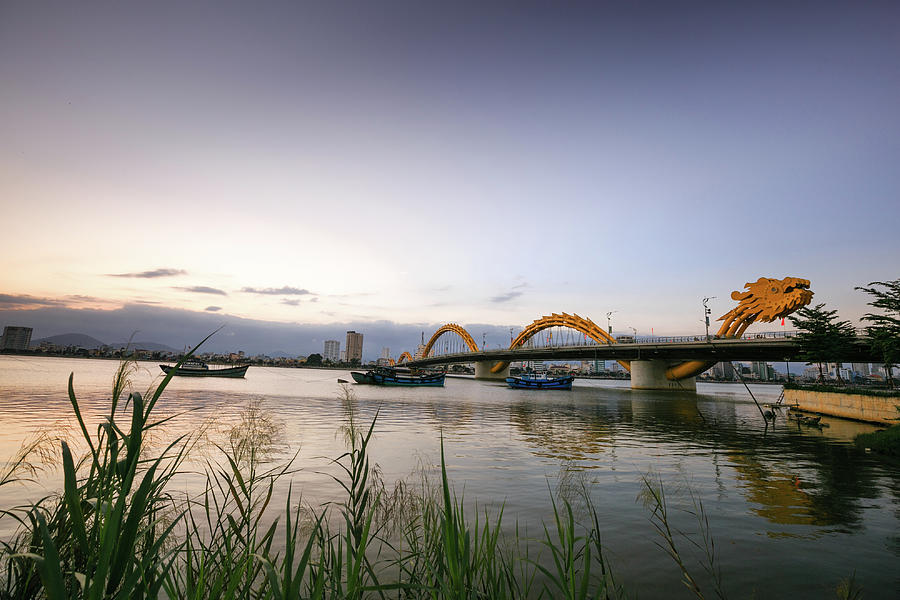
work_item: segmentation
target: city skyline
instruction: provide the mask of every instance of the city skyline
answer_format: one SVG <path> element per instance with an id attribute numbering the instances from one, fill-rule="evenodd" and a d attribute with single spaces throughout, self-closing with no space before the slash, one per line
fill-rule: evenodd
<path id="1" fill-rule="evenodd" d="M 266 9 L 219 2 L 136 6 L 5 3 L 0 12 L 0 102 L 0 199 L 5 220 L 0 325 L 35 326 L 36 336 L 107 331 L 116 340 L 138 329 L 157 342 L 176 344 L 202 340 L 158 339 L 168 330 L 186 337 L 224 325 L 223 334 L 252 330 L 259 336 L 315 335 L 317 347 L 349 330 L 362 331 L 374 346 L 408 350 L 442 323 L 455 322 L 491 331 L 491 344 L 549 312 L 575 312 L 602 325 L 611 310 L 617 331 L 679 335 L 703 331 L 701 298 L 712 296 L 713 319 L 731 309 L 730 292 L 761 276 L 808 278 L 819 301 L 858 325 L 868 298 L 853 287 L 897 277 L 900 176 L 897 172 L 900 92 L 900 9 L 895 3 L 731 6 L 657 3 L 560 7 L 556 4 L 423 6 L 419 3 L 268 3 Z"/>

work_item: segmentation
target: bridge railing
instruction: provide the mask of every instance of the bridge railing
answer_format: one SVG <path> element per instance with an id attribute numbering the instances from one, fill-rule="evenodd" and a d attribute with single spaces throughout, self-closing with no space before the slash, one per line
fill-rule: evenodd
<path id="1" fill-rule="evenodd" d="M 632 339 L 624 340 L 618 343 L 654 344 L 706 342 L 706 335 L 694 335 L 692 336 L 638 336 Z M 797 337 L 802 332 L 794 330 L 788 331 L 774 331 L 743 334 L 739 339 L 746 341 L 753 341 L 765 339 L 788 339 Z M 608 344 L 586 338 L 583 343 L 571 344 L 554 343 L 555 339 L 548 344 L 542 343 L 527 346 L 522 350 L 545 348 L 560 348 L 576 346 L 604 346 Z M 444 348 L 442 352 L 433 355 L 464 353 L 467 351 L 456 348 Z M 864 328 L 856 328 L 854 332 L 858 338 L 867 338 L 867 333 Z M 710 335 L 710 342 L 733 340 L 737 338 L 720 338 Z M 506 350 L 498 345 L 496 348 L 488 348 L 485 350 Z"/>
<path id="2" fill-rule="evenodd" d="M 646 344 L 673 343 L 699 342 L 706 341 L 706 335 L 696 335 L 692 336 L 639 336 L 629 343 Z M 785 339 L 794 338 L 803 332 L 795 330 L 778 331 L 751 333 L 746 333 L 738 339 L 749 341 L 751 340 L 768 339 Z M 857 337 L 863 338 L 867 337 L 866 329 L 862 328 L 855 328 L 854 332 Z M 713 341 L 736 338 L 720 338 L 710 335 L 710 340 Z"/>

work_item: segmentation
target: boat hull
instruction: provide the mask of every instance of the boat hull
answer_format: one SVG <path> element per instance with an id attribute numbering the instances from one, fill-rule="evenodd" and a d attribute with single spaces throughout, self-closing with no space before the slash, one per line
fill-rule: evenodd
<path id="1" fill-rule="evenodd" d="M 403 375 L 372 373 L 375 385 L 407 387 L 442 387 L 444 384 L 445 376 L 443 373 L 437 374 L 416 376 L 412 375 L 409 376 Z"/>
<path id="2" fill-rule="evenodd" d="M 510 377 L 505 380 L 509 387 L 515 389 L 553 390 L 571 390 L 574 376 L 565 376 L 554 378 L 539 379 L 516 377 Z"/>
<path id="3" fill-rule="evenodd" d="M 177 369 L 173 366 L 159 364 L 161 370 L 167 375 L 172 372 L 173 376 L 194 377 L 214 377 L 237 378 L 243 378 L 250 365 L 244 365 L 232 367 L 213 369 L 202 369 L 186 368 L 182 367 Z"/>
<path id="4" fill-rule="evenodd" d="M 354 381 L 359 384 L 375 384 L 374 378 L 372 377 L 370 373 L 351 372 L 351 375 Z"/>
<path id="5" fill-rule="evenodd" d="M 445 374 L 441 373 L 436 374 L 416 375 L 406 375 L 388 371 L 384 372 L 374 371 L 369 371 L 365 373 L 355 372 L 350 373 L 356 383 L 361 384 L 368 384 L 384 386 L 413 387 L 442 387 L 444 384 Z"/>

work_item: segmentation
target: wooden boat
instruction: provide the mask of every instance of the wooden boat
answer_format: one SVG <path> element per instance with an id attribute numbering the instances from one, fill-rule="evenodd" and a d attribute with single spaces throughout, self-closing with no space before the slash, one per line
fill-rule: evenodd
<path id="1" fill-rule="evenodd" d="M 534 389 L 545 390 L 549 389 L 564 390 L 571 390 L 574 377 L 573 375 L 558 377 L 537 377 L 533 376 L 515 377 L 509 377 L 505 380 L 509 387 L 515 389 Z"/>
<path id="2" fill-rule="evenodd" d="M 366 373 L 355 372 L 351 372 L 351 375 L 354 381 L 359 384 L 375 384 L 375 381 L 373 377 L 371 377 L 371 371 Z"/>
<path id="3" fill-rule="evenodd" d="M 378 367 L 365 373 L 351 372 L 351 376 L 357 383 L 390 386 L 412 387 L 419 386 L 440 387 L 444 385 L 445 373 L 414 373 L 407 369 Z"/>
<path id="4" fill-rule="evenodd" d="M 240 365 L 228 367 L 211 368 L 204 362 L 197 360 L 190 360 L 184 362 L 178 367 L 171 365 L 159 365 L 162 371 L 167 375 L 172 371 L 174 376 L 205 377 L 214 377 L 243 378 L 250 365 Z"/>

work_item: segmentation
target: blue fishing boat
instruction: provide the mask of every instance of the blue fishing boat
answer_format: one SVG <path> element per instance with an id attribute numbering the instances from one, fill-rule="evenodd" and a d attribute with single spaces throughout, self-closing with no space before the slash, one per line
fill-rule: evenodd
<path id="1" fill-rule="evenodd" d="M 558 390 L 571 390 L 574 376 L 548 377 L 526 376 L 520 377 L 509 377 L 505 380 L 509 387 L 515 389 L 524 389 L 547 390 L 553 389 Z"/>
<path id="2" fill-rule="evenodd" d="M 399 386 L 408 387 L 421 386 L 440 387 L 444 385 L 445 373 L 429 373 L 415 374 L 407 369 L 389 368 L 380 367 L 365 373 L 351 372 L 351 376 L 357 383 L 387 386 Z"/>

